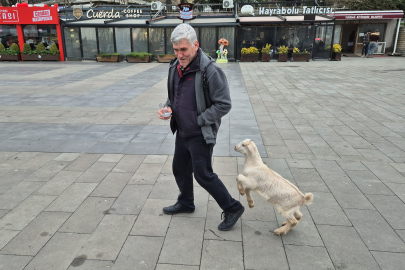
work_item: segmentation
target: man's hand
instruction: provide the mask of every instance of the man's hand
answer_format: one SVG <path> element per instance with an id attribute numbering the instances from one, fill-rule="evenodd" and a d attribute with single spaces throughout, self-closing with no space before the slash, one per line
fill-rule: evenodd
<path id="1" fill-rule="evenodd" d="M 158 115 L 159 119 L 165 120 L 169 120 L 171 117 L 171 115 L 170 115 L 166 117 L 162 117 L 162 114 L 170 112 L 168 113 L 172 113 L 172 111 L 170 107 L 166 107 L 164 108 L 163 108 L 158 111 Z"/>

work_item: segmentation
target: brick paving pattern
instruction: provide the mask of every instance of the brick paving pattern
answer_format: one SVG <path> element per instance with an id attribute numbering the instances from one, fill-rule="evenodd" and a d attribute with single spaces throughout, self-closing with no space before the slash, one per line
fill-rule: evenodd
<path id="1" fill-rule="evenodd" d="M 241 201 L 247 210 L 231 231 L 218 232 L 221 210 L 213 199 L 195 182 L 195 198 L 196 210 L 193 214 L 163 215 L 162 207 L 175 203 L 178 191 L 171 169 L 174 141 L 168 122 L 157 119 L 157 108 L 166 99 L 167 64 L 85 63 L 70 62 L 50 63 L 0 63 L 0 269 L 55 270 L 129 269 L 186 270 L 209 269 L 351 269 L 355 270 L 402 269 L 405 264 L 405 134 L 404 58 L 385 57 L 371 59 L 345 58 L 340 62 L 317 61 L 306 63 L 230 63 L 222 65 L 230 83 L 233 109 L 223 120 L 214 153 L 214 168 L 233 196 Z M 314 204 L 301 208 L 303 220 L 285 236 L 276 236 L 272 233 L 283 221 L 270 204 L 254 193 L 255 207 L 248 210 L 246 199 L 237 192 L 235 177 L 242 171 L 244 158 L 232 150 L 235 144 L 246 138 L 253 139 L 258 146 L 264 163 L 298 186 L 302 191 L 314 193 Z"/>

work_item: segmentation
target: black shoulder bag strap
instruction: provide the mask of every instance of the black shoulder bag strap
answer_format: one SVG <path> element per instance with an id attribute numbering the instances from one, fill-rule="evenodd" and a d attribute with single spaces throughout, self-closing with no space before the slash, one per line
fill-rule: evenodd
<path id="1" fill-rule="evenodd" d="M 203 88 L 204 96 L 206 107 L 207 108 L 211 107 L 212 102 L 211 101 L 209 92 L 209 88 L 207 76 L 206 71 L 207 71 L 207 67 L 205 67 L 202 73 L 203 77 Z"/>

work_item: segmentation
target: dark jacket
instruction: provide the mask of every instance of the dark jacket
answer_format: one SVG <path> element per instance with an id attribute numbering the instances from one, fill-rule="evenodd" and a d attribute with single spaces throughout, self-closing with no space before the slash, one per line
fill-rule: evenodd
<path id="1" fill-rule="evenodd" d="M 195 74 L 195 92 L 197 111 L 197 122 L 201 129 L 202 134 L 207 144 L 215 144 L 217 133 L 221 123 L 221 118 L 229 112 L 231 108 L 231 101 L 228 83 L 225 75 L 221 68 L 218 67 L 213 59 L 207 55 L 199 48 L 199 54 L 200 58 L 199 67 Z M 170 64 L 168 79 L 168 98 L 166 105 L 173 109 L 172 105 L 174 101 L 174 78 L 179 62 L 176 58 Z M 177 125 L 175 117 L 172 117 L 170 123 L 172 132 L 175 133 L 177 129 Z M 208 85 L 208 92 L 204 93 L 203 82 L 203 75 L 205 71 L 206 77 L 206 81 Z"/>

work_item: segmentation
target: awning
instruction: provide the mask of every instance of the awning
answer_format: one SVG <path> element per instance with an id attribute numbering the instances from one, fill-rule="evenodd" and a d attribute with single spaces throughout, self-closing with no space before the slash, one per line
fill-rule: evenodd
<path id="1" fill-rule="evenodd" d="M 65 21 L 65 25 L 68 26 L 90 26 L 88 27 L 95 26 L 118 26 L 116 25 L 123 26 L 131 26 L 138 25 L 136 26 L 142 25 L 146 26 L 146 20 L 144 19 L 132 19 L 114 20 L 94 19 L 89 19 L 91 20 L 70 21 Z"/>
<path id="2" fill-rule="evenodd" d="M 333 16 L 338 20 L 364 20 L 385 19 L 402 19 L 404 16 L 404 12 L 401 10 L 394 10 L 390 11 L 342 11 L 336 12 L 333 14 L 329 14 L 329 16 Z"/>
<path id="3" fill-rule="evenodd" d="M 197 18 L 193 20 L 190 21 L 190 25 L 195 26 L 233 26 L 237 25 L 236 18 L 215 18 L 209 17 L 211 18 Z M 184 22 L 181 20 L 177 18 L 170 18 L 168 19 L 163 19 L 155 21 L 149 21 L 149 24 L 153 26 L 176 26 Z"/>
<path id="4" fill-rule="evenodd" d="M 259 23 L 274 22 L 283 22 L 284 20 L 279 17 L 275 16 L 270 16 L 266 17 L 240 17 L 239 20 L 240 23 L 256 23 L 261 22 Z"/>

